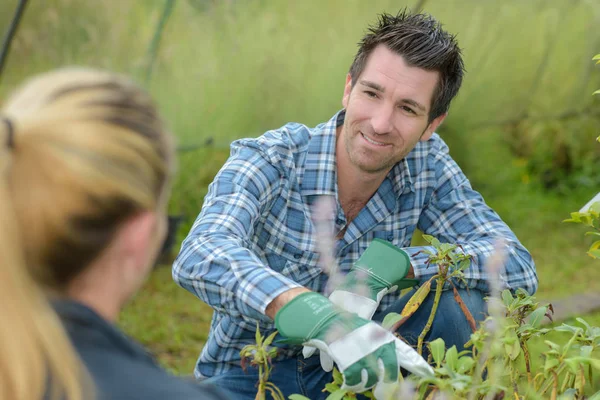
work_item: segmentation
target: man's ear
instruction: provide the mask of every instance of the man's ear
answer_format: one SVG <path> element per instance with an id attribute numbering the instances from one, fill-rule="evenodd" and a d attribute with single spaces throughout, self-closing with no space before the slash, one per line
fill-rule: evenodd
<path id="1" fill-rule="evenodd" d="M 445 119 L 448 114 L 444 113 L 436 118 L 432 121 L 429 124 L 426 129 L 423 133 L 420 139 L 420 141 L 426 141 L 430 139 L 432 135 Z"/>
<path id="2" fill-rule="evenodd" d="M 350 73 L 348 73 L 346 79 L 346 83 L 344 89 L 344 93 L 342 101 L 343 108 L 347 108 L 348 103 L 350 94 L 352 89 L 352 79 Z"/>
<path id="3" fill-rule="evenodd" d="M 156 244 L 155 233 L 157 225 L 157 217 L 155 212 L 145 211 L 135 215 L 127 220 L 120 229 L 118 237 L 121 242 L 121 247 L 123 258 L 127 260 L 126 265 L 130 265 L 137 270 L 141 270 L 146 271 L 156 252 Z"/>

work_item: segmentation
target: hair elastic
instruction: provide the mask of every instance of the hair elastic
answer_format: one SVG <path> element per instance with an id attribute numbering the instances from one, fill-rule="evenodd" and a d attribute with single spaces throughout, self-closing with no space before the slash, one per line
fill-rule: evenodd
<path id="1" fill-rule="evenodd" d="M 7 131 L 7 140 L 6 144 L 8 148 L 12 149 L 14 146 L 14 126 L 12 122 L 9 118 L 5 117 L 0 117 L 0 118 L 4 123 L 6 127 Z"/>

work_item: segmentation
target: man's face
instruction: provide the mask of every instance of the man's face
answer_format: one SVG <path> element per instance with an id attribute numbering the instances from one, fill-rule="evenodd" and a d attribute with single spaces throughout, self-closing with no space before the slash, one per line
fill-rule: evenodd
<path id="1" fill-rule="evenodd" d="M 413 149 L 419 140 L 428 140 L 434 131 L 445 118 L 445 114 L 428 123 L 428 118 L 434 91 L 438 81 L 438 73 L 407 65 L 402 56 L 395 54 L 382 44 L 374 49 L 367 61 L 366 66 L 353 87 L 349 74 L 344 91 L 343 104 L 347 112 L 341 134 L 346 154 L 341 157 L 348 158 L 351 164 L 368 173 L 376 173 L 387 172 Z"/>

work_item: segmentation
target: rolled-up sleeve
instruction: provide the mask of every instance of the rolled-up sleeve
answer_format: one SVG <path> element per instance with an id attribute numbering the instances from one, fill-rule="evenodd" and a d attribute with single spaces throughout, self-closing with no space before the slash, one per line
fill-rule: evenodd
<path id="1" fill-rule="evenodd" d="M 537 291 L 538 281 L 534 261 L 529 253 L 506 224 L 484 201 L 481 195 L 473 189 L 458 165 L 449 157 L 447 145 L 442 144 L 434 156 L 436 188 L 424 207 L 417 227 L 422 231 L 437 238 L 442 242 L 459 244 L 465 254 L 471 255 L 472 259 L 470 267 L 464 271 L 465 282 L 455 282 L 459 285 L 489 291 L 489 279 L 499 279 L 503 287 L 513 290 L 520 288 L 531 294 Z M 407 250 L 411 256 L 416 276 L 423 280 L 427 279 L 437 273 L 437 266 L 426 264 L 428 256 L 423 250 L 434 251 L 433 247 L 426 246 L 422 247 L 412 247 Z M 490 276 L 486 264 L 494 251 L 497 242 L 504 243 L 504 267 L 499 276 Z"/>
<path id="2" fill-rule="evenodd" d="M 258 148 L 241 146 L 233 149 L 231 157 L 219 172 L 210 186 L 201 211 L 182 247 L 174 263 L 172 272 L 175 282 L 198 297 L 219 312 L 247 320 L 271 321 L 265 314 L 265 309 L 271 301 L 284 292 L 300 285 L 270 268 L 253 252 L 249 238 L 253 235 L 256 222 L 267 212 L 280 191 L 281 173 Z"/>

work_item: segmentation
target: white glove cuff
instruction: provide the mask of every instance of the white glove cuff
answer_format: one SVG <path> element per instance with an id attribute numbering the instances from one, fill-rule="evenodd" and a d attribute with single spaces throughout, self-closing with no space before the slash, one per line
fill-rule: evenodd
<path id="1" fill-rule="evenodd" d="M 335 290 L 328 298 L 336 305 L 349 312 L 356 313 L 359 317 L 370 320 L 378 307 L 378 302 L 371 299 L 351 292 L 340 290 Z"/>

